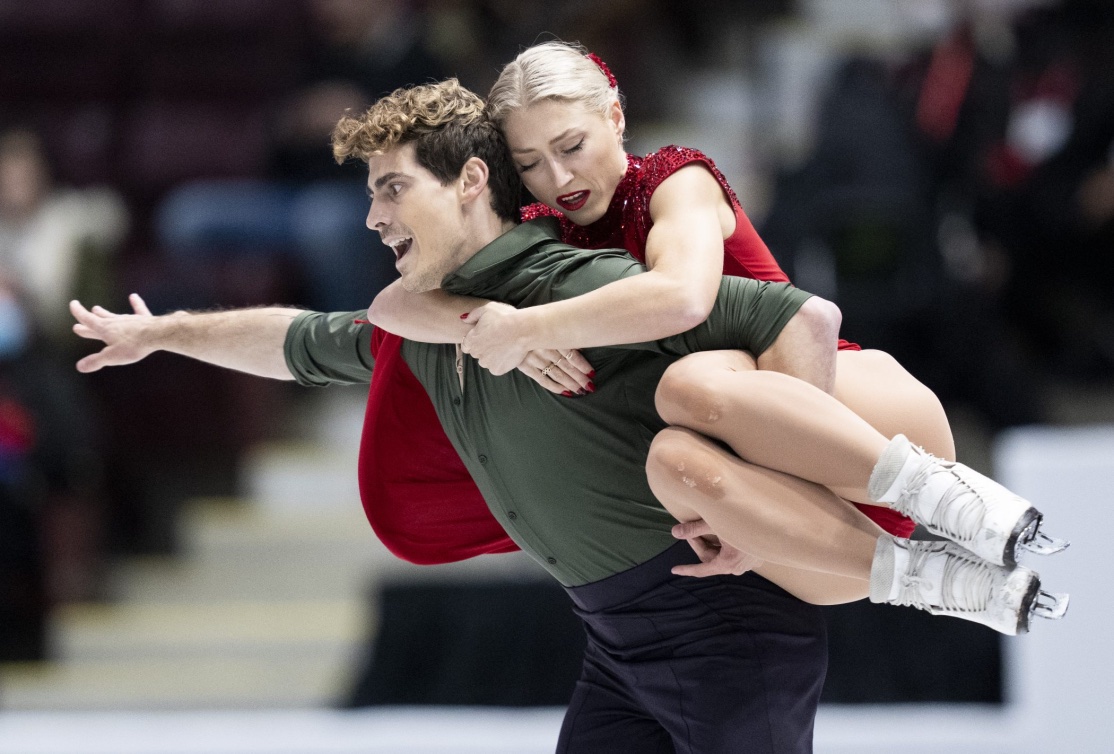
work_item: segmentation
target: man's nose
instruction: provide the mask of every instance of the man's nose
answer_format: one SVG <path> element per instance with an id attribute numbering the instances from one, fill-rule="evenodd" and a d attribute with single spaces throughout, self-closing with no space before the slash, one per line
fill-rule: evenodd
<path id="1" fill-rule="evenodd" d="M 373 202 L 369 210 L 366 220 L 366 225 L 370 230 L 379 231 L 387 225 L 387 221 L 382 211 L 377 209 L 377 205 Z"/>

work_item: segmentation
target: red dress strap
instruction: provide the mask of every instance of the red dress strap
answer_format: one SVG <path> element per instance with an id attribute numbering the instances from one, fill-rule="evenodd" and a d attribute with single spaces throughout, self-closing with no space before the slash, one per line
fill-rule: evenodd
<path id="1" fill-rule="evenodd" d="M 376 328 L 371 343 L 375 362 L 369 393 L 359 457 L 358 472 L 361 497 L 366 516 L 377 536 L 394 555 L 416 564 L 438 564 L 462 560 L 483 554 L 512 552 L 519 549 L 490 512 L 485 501 L 444 432 L 427 393 L 401 356 L 402 338 Z"/>

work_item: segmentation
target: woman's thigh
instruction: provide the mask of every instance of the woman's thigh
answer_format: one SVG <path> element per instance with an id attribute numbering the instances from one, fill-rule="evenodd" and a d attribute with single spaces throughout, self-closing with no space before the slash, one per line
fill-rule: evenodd
<path id="1" fill-rule="evenodd" d="M 841 351 L 837 356 L 835 397 L 888 438 L 902 433 L 913 442 L 939 458 L 954 460 L 955 454 L 954 442 L 948 420 L 938 398 L 887 353 L 875 350 Z"/>

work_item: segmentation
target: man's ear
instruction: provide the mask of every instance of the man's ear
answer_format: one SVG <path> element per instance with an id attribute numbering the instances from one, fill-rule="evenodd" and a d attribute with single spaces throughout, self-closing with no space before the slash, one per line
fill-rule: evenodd
<path id="1" fill-rule="evenodd" d="M 476 200 L 488 185 L 489 173 L 488 167 L 484 161 L 477 157 L 472 157 L 467 160 L 462 169 L 460 182 L 461 192 L 461 200 L 464 204 Z"/>

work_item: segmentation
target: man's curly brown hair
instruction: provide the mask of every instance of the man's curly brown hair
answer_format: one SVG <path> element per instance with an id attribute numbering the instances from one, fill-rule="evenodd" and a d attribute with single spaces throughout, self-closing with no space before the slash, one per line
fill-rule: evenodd
<path id="1" fill-rule="evenodd" d="M 414 143 L 417 162 L 445 185 L 458 178 L 466 161 L 475 156 L 488 165 L 492 208 L 501 219 L 518 222 L 521 184 L 501 132 L 485 115 L 483 99 L 463 86 L 454 78 L 437 83 L 400 88 L 379 100 L 360 116 L 346 116 L 339 121 L 332 135 L 333 154 L 339 164 L 352 157 L 367 162 L 373 156 L 405 144 Z"/>

